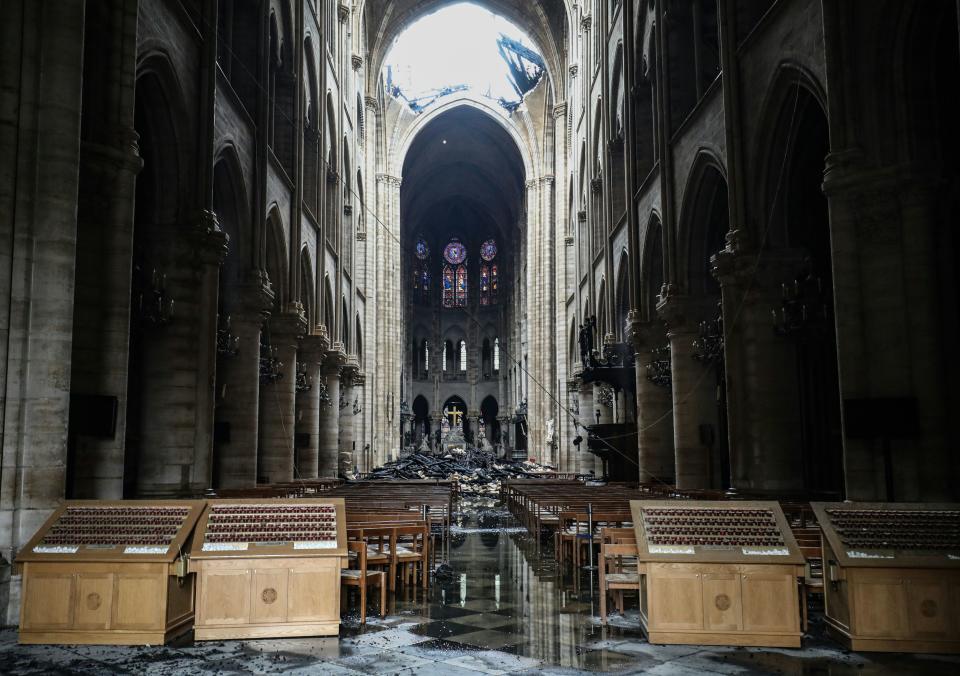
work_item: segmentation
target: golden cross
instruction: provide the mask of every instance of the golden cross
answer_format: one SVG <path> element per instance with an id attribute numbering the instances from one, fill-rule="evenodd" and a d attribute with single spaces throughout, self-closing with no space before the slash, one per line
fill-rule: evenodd
<path id="1" fill-rule="evenodd" d="M 460 419 L 463 415 L 461 411 L 454 406 L 452 409 L 449 407 L 444 411 L 445 415 L 452 418 L 452 425 L 456 427 L 460 426 Z"/>

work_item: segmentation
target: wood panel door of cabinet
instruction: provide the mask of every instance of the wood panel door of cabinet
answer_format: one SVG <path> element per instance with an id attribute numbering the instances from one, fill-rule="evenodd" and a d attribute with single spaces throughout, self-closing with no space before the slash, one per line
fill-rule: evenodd
<path id="1" fill-rule="evenodd" d="M 251 615 L 250 620 L 252 624 L 284 623 L 287 618 L 288 588 L 288 570 L 284 568 L 279 569 L 256 569 L 252 576 L 251 599 Z"/>
<path id="2" fill-rule="evenodd" d="M 81 630 L 105 630 L 111 627 L 111 611 L 113 604 L 113 595 L 115 583 L 114 574 L 108 573 L 80 573 L 77 577 L 77 600 L 75 608 L 75 617 L 74 628 Z"/>
<path id="3" fill-rule="evenodd" d="M 288 587 L 289 591 L 288 612 L 287 618 L 289 622 L 339 622 L 339 598 L 340 584 L 339 559 L 335 558 L 314 560 L 309 567 L 292 567 L 289 571 Z"/>
<path id="4" fill-rule="evenodd" d="M 751 572 L 741 574 L 741 582 L 743 605 L 743 629 L 750 632 L 771 633 L 790 633 L 799 631 L 799 605 L 796 576 L 791 572 Z"/>
<path id="5" fill-rule="evenodd" d="M 202 626 L 237 625 L 248 623 L 250 618 L 251 572 L 247 569 L 221 569 L 204 567 L 200 573 L 200 599 L 197 605 L 197 624 Z"/>
<path id="6" fill-rule="evenodd" d="M 945 640 L 951 638 L 951 634 L 955 634 L 952 615 L 954 610 L 950 604 L 950 595 L 949 582 L 929 579 L 908 579 L 906 588 L 907 612 L 911 637 L 920 639 L 937 640 Z"/>
<path id="7" fill-rule="evenodd" d="M 738 631 L 743 629 L 741 586 L 740 573 L 703 573 L 702 580 L 704 616 L 704 628 L 709 631 Z"/>
<path id="8" fill-rule="evenodd" d="M 44 631 L 63 630 L 72 628 L 74 620 L 74 602 L 76 590 L 76 576 L 71 572 L 29 570 L 23 576 L 26 582 L 22 602 L 23 606 L 22 624 L 24 629 L 32 631 Z"/>
<path id="9" fill-rule="evenodd" d="M 901 638 L 906 636 L 908 623 L 907 612 L 906 587 L 902 578 L 883 575 L 868 574 L 875 571 L 859 571 L 851 584 L 852 605 L 855 610 L 854 627 L 856 635 L 866 638 Z"/>
<path id="10" fill-rule="evenodd" d="M 649 630 L 660 632 L 703 630 L 703 597 L 700 572 L 680 570 L 664 565 L 650 567 L 648 580 L 649 590 Z"/>
<path id="11" fill-rule="evenodd" d="M 118 572 L 115 577 L 112 628 L 117 630 L 138 631 L 161 631 L 165 629 L 165 612 L 166 578 L 160 573 L 143 573 L 127 574 Z"/>

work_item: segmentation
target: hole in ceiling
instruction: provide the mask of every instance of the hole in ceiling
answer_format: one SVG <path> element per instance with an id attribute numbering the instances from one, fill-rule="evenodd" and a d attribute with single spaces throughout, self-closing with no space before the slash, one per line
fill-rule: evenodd
<path id="1" fill-rule="evenodd" d="M 384 75 L 389 92 L 406 103 L 414 112 L 420 112 L 444 97 L 462 91 L 493 100 L 512 113 L 521 103 L 525 95 L 539 83 L 545 71 L 544 59 L 533 47 L 530 38 L 511 22 L 473 3 L 457 3 L 443 8 L 419 19 L 403 31 L 394 42 L 385 62 Z"/>

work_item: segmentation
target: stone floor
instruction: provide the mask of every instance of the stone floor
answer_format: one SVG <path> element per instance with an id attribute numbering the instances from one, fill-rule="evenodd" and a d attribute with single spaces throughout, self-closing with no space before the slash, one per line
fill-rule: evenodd
<path id="1" fill-rule="evenodd" d="M 429 593 L 400 593 L 386 619 L 372 619 L 361 629 L 354 606 L 348 611 L 339 639 L 297 639 L 193 643 L 189 636 L 170 646 L 156 648 L 84 646 L 17 646 L 15 629 L 0 630 L 0 674 L 215 674 L 264 673 L 476 675 L 482 673 L 574 674 L 584 672 L 638 673 L 686 676 L 696 674 L 784 674 L 821 675 L 926 674 L 952 676 L 960 672 L 960 657 L 847 653 L 825 639 L 816 621 L 800 650 L 712 648 L 695 646 L 650 646 L 642 636 L 635 611 L 612 617 L 610 627 L 599 626 L 589 575 L 585 573 L 575 591 L 571 582 L 559 580 L 549 551 L 537 551 L 537 543 L 491 501 L 472 505 L 468 515 L 461 516 L 448 553 L 453 574 L 434 585 Z"/>

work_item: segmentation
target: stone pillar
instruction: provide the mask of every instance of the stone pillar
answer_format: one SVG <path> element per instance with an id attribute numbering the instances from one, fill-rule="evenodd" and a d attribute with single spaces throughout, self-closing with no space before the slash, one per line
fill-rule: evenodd
<path id="1" fill-rule="evenodd" d="M 330 344 L 325 333 L 306 335 L 301 341 L 297 356 L 299 365 L 306 370 L 309 389 L 296 394 L 296 433 L 300 443 L 296 448 L 296 477 L 302 479 L 314 479 L 319 477 L 320 412 L 320 383 L 322 376 L 322 366 L 325 354 Z"/>
<path id="2" fill-rule="evenodd" d="M 400 377 L 405 345 L 397 338 L 402 335 L 402 308 L 400 284 L 400 262 L 402 258 L 400 248 L 400 178 L 385 174 L 377 174 L 377 201 L 379 225 L 376 229 L 377 255 L 377 291 L 374 295 L 377 305 L 376 391 L 373 400 L 375 430 L 375 450 L 378 465 L 394 454 L 398 446 L 399 412 L 401 384 Z"/>
<path id="3" fill-rule="evenodd" d="M 349 415 L 349 424 L 351 428 L 354 463 L 358 472 L 365 472 L 372 469 L 371 461 L 366 450 L 362 427 L 365 410 L 365 389 L 366 377 L 362 371 L 358 371 L 352 378 L 352 384 L 353 396 L 350 400 Z M 355 410 L 354 403 L 358 406 L 359 410 Z"/>
<path id="4" fill-rule="evenodd" d="M 115 430 L 111 438 L 79 436 L 71 427 L 70 442 L 73 446 L 71 496 L 78 499 L 122 499 L 124 479 L 124 442 L 126 435 L 127 380 L 129 366 L 131 262 L 133 250 L 133 207 L 136 176 L 142 165 L 136 149 L 136 133 L 131 127 L 118 130 L 116 145 L 104 145 L 88 142 L 82 146 L 78 211 L 77 244 L 71 391 L 83 395 L 97 394 L 116 397 L 117 406 Z"/>
<path id="5" fill-rule="evenodd" d="M 260 408 L 260 427 L 258 461 L 258 481 L 264 483 L 276 483 L 293 481 L 294 471 L 295 396 L 298 342 L 306 332 L 306 321 L 302 315 L 295 313 L 285 313 L 269 319 L 267 331 L 269 345 L 276 350 L 276 357 L 281 363 L 282 378 L 261 385 Z"/>
<path id="6" fill-rule="evenodd" d="M 339 411 L 340 389 L 340 372 L 345 360 L 345 356 L 342 350 L 342 344 L 335 343 L 333 348 L 327 352 L 322 369 L 322 376 L 329 401 L 320 402 L 319 445 L 319 477 L 324 478 L 334 478 L 342 475 L 340 463 L 339 442 Z"/>
<path id="7" fill-rule="evenodd" d="M 257 484 L 257 456 L 260 380 L 259 372 L 261 331 L 272 303 L 272 293 L 260 280 L 247 284 L 240 292 L 241 311 L 231 316 L 231 331 L 239 340 L 238 354 L 232 357 L 218 359 L 217 382 L 221 389 L 217 396 L 223 397 L 215 409 L 216 422 L 229 426 L 229 440 L 215 440 L 215 468 L 214 486 L 220 488 L 251 488 Z"/>
<path id="8" fill-rule="evenodd" d="M 723 315 L 732 319 L 725 323 L 725 348 L 731 476 L 731 487 L 775 491 L 802 490 L 804 481 L 795 347 L 789 340 L 777 336 L 773 331 L 771 310 L 779 307 L 782 301 L 780 284 L 785 270 L 793 270 L 798 262 L 795 254 L 779 255 L 775 252 L 765 253 L 762 263 L 757 267 L 756 256 L 728 248 L 713 256 L 713 274 L 721 282 Z"/>
<path id="9" fill-rule="evenodd" d="M 218 229 L 214 215 L 205 211 L 192 223 L 174 230 L 145 234 L 148 267 L 154 265 L 165 275 L 166 292 L 175 303 L 172 321 L 168 325 L 142 329 L 143 348 L 141 372 L 140 442 L 136 492 L 142 497 L 169 497 L 195 494 L 209 488 L 212 482 L 212 467 L 216 338 L 216 315 L 219 266 L 226 254 L 226 235 Z"/>
<path id="10" fill-rule="evenodd" d="M 567 411 L 564 416 L 563 424 L 568 429 L 567 433 L 569 441 L 559 470 L 565 472 L 579 472 L 579 456 L 580 450 L 585 443 L 585 436 L 579 427 L 580 395 L 580 383 L 578 378 L 574 377 L 567 381 Z M 579 434 L 584 437 L 584 441 L 578 447 L 571 442 Z"/>
<path id="11" fill-rule="evenodd" d="M 0 26 L 0 80 L 4 104 L 0 109 L 0 243 L 0 384 L 0 444 L 2 448 L 2 482 L 0 486 L 0 559 L 8 563 L 64 498 L 73 319 L 76 230 L 83 52 L 84 2 L 16 1 L 4 4 L 4 20 Z M 0 564 L 0 621 L 16 625 L 19 609 L 19 584 L 6 565 Z"/>
<path id="12" fill-rule="evenodd" d="M 669 389 L 653 384 L 647 377 L 647 367 L 653 360 L 651 350 L 663 346 L 663 330 L 658 322 L 642 322 L 633 318 L 630 323 L 632 342 L 635 353 L 638 447 L 638 473 L 640 482 L 671 481 L 675 474 L 673 444 L 672 395 Z"/>
<path id="13" fill-rule="evenodd" d="M 353 406 L 355 393 L 354 380 L 358 372 L 359 366 L 355 356 L 350 356 L 347 361 L 341 373 L 340 384 L 340 400 L 342 400 L 342 408 L 338 407 L 339 443 L 339 458 L 338 465 L 342 477 L 347 472 L 356 472 L 358 464 L 354 446 L 355 436 Z"/>
<path id="14" fill-rule="evenodd" d="M 699 333 L 699 322 L 714 303 L 698 303 L 688 298 L 669 296 L 658 307 L 658 312 L 669 328 L 667 334 L 671 348 L 671 361 L 675 480 L 677 488 L 710 488 L 712 483 L 710 448 L 701 444 L 700 425 L 712 425 L 717 430 L 716 376 L 711 365 L 706 365 L 694 359 L 694 342 Z"/>
<path id="15" fill-rule="evenodd" d="M 602 460 L 588 450 L 588 434 L 585 428 L 596 423 L 594 400 L 594 384 L 581 383 L 580 396 L 580 413 L 579 420 L 583 441 L 580 446 L 579 458 L 580 470 L 585 473 L 593 472 L 598 477 L 603 473 Z"/>

